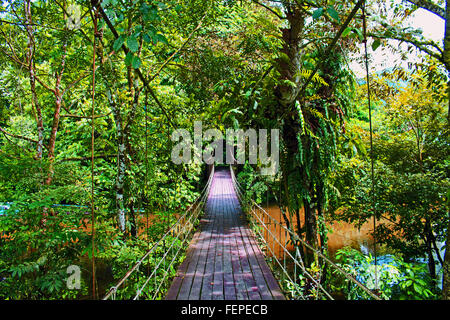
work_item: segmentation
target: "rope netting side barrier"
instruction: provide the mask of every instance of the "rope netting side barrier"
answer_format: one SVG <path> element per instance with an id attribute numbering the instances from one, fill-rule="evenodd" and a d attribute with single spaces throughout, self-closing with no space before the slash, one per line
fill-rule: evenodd
<path id="1" fill-rule="evenodd" d="M 253 228 L 252 229 L 255 234 L 262 243 L 263 250 L 266 254 L 266 258 L 270 258 L 275 264 L 280 271 L 283 277 L 290 283 L 299 299 L 308 299 L 300 288 L 295 288 L 298 284 L 300 277 L 307 278 L 314 286 L 314 293 L 313 295 L 315 299 L 329 299 L 334 300 L 333 296 L 326 290 L 320 281 L 321 276 L 320 272 L 314 273 L 308 269 L 302 259 L 298 245 L 289 247 L 289 243 L 293 243 L 300 244 L 313 252 L 338 273 L 357 286 L 375 300 L 381 300 L 381 298 L 374 293 L 366 286 L 331 260 L 320 251 L 316 249 L 271 215 L 263 208 L 252 199 L 246 199 L 239 183 L 236 177 L 232 166 L 230 164 L 230 169 L 233 185 L 240 202 L 246 207 L 248 217 Z M 312 299 L 310 294 L 309 299 Z"/>
<path id="2" fill-rule="evenodd" d="M 186 210 L 170 227 L 159 240 L 152 244 L 150 248 L 132 268 L 119 280 L 115 286 L 110 289 L 103 299 L 103 300 L 119 298 L 120 290 L 127 290 L 127 282 L 131 282 L 131 278 L 133 274 L 139 273 L 139 268 L 146 264 L 148 272 L 138 282 L 137 288 L 133 285 L 131 290 L 135 291 L 131 299 L 136 300 L 142 297 L 153 300 L 161 297 L 163 289 L 167 289 L 169 283 L 170 277 L 175 270 L 176 265 L 181 262 L 181 256 L 185 251 L 196 229 L 200 216 L 203 212 L 204 208 L 211 186 L 214 174 L 214 167 L 213 167 L 206 184 L 199 196 Z"/>

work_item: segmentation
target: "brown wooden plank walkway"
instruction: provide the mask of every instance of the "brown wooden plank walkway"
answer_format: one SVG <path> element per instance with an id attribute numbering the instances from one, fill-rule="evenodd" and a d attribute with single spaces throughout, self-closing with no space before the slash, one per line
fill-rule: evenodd
<path id="1" fill-rule="evenodd" d="M 205 215 L 202 219 L 200 229 L 195 235 L 188 249 L 186 258 L 180 266 L 176 276 L 166 296 L 166 300 L 261 300 L 284 299 L 277 282 L 265 261 L 264 257 L 247 225 L 246 225 L 238 199 L 233 188 L 231 176 L 229 170 L 224 168 L 218 168 L 215 172 L 206 205 Z"/>

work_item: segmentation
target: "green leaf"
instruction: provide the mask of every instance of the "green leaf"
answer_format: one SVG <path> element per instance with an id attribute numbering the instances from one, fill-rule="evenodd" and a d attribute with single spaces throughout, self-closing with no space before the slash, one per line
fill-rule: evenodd
<path id="1" fill-rule="evenodd" d="M 152 43 L 152 37 L 148 34 L 150 33 L 145 33 L 143 36 L 143 40 L 147 43 Z"/>
<path id="2" fill-rule="evenodd" d="M 360 29 L 355 28 L 351 30 L 356 34 L 357 34 L 358 37 L 361 42 L 362 40 L 363 42 L 364 38 L 363 34 Z"/>
<path id="3" fill-rule="evenodd" d="M 330 17 L 339 22 L 340 20 L 338 12 L 332 7 L 328 7 L 327 12 L 330 16 Z"/>
<path id="4" fill-rule="evenodd" d="M 142 31 L 143 30 L 143 26 L 142 25 L 138 25 L 136 26 L 135 26 L 133 35 L 134 37 L 138 37 Z"/>
<path id="5" fill-rule="evenodd" d="M 167 7 L 167 5 L 163 2 L 157 2 L 158 7 L 161 9 L 166 9 Z"/>
<path id="6" fill-rule="evenodd" d="M 324 9 L 322 8 L 320 8 L 314 11 L 312 16 L 315 20 L 319 18 L 323 15 Z"/>
<path id="7" fill-rule="evenodd" d="M 346 37 L 351 31 L 352 29 L 349 27 L 348 27 L 343 31 L 342 36 L 342 37 Z"/>
<path id="8" fill-rule="evenodd" d="M 134 54 L 133 56 L 133 53 L 130 51 L 129 51 L 126 56 L 125 59 L 125 65 L 130 66 L 132 62 Z"/>
<path id="9" fill-rule="evenodd" d="M 136 56 L 133 56 L 131 64 L 134 69 L 136 69 L 140 67 L 142 63 L 140 58 Z"/>
<path id="10" fill-rule="evenodd" d="M 138 51 L 139 47 L 139 44 L 136 38 L 134 37 L 129 37 L 127 40 L 127 44 L 130 51 L 134 53 Z"/>
<path id="11" fill-rule="evenodd" d="M 117 52 L 122 46 L 124 42 L 125 38 L 123 36 L 119 36 L 115 41 L 113 45 L 113 50 Z"/>
<path id="12" fill-rule="evenodd" d="M 162 42 L 163 43 L 167 45 L 169 44 L 168 41 L 165 36 L 161 34 L 157 34 L 156 37 L 156 41 Z"/>
<path id="13" fill-rule="evenodd" d="M 379 46 L 381 45 L 381 41 L 379 39 L 375 39 L 373 43 L 372 44 L 372 50 L 375 51 L 376 51 Z"/>
<path id="14" fill-rule="evenodd" d="M 140 10 L 142 14 L 143 19 L 147 22 L 151 22 L 156 20 L 160 20 L 160 18 L 158 14 L 158 10 L 156 6 L 150 6 L 144 3 L 144 4 L 141 5 Z"/>

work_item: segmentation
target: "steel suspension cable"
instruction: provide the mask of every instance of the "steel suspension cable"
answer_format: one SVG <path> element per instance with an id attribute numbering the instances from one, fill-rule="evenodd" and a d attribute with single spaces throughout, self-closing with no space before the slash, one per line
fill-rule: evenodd
<path id="1" fill-rule="evenodd" d="M 358 11 L 362 6 L 365 0 L 359 0 L 351 12 L 347 17 L 345 21 L 342 25 L 330 44 L 328 46 L 323 56 L 326 58 L 333 49 L 337 42 L 344 32 Z M 322 65 L 324 60 L 320 60 L 313 70 L 308 78 L 296 95 L 297 98 L 302 96 L 307 88 Z"/>
<path id="2" fill-rule="evenodd" d="M 91 212 L 92 246 L 92 298 L 96 300 L 96 280 L 95 257 L 95 214 L 94 205 L 95 207 L 94 191 L 95 183 L 94 178 L 94 174 L 95 132 L 95 82 L 96 60 L 96 41 L 100 34 L 98 31 L 98 10 L 95 10 L 93 15 L 94 35 L 93 46 L 92 69 L 92 95 L 91 128 Z"/>
<path id="3" fill-rule="evenodd" d="M 190 232 L 194 226 L 195 219 L 197 219 L 199 210 L 201 209 L 200 204 L 204 204 L 208 196 L 212 181 L 214 173 L 214 168 L 211 173 L 203 193 L 204 194 L 199 197 L 200 201 L 195 209 L 192 204 L 190 208 L 194 208 L 192 213 L 187 220 L 187 224 L 184 218 L 185 223 L 180 230 L 184 230 L 188 227 Z M 173 240 L 170 247 L 166 249 L 162 258 L 159 262 L 155 267 L 154 271 L 149 275 L 143 285 L 138 289 L 136 294 L 132 300 L 138 300 L 144 289 L 147 285 L 151 279 L 154 274 L 155 276 L 155 286 L 156 284 L 156 273 L 162 262 L 164 261 L 164 268 L 165 266 L 165 259 L 168 255 L 171 248 L 172 249 L 175 243 Z M 181 246 L 170 262 L 169 268 L 165 268 L 164 278 L 168 273 L 170 268 L 173 264 L 179 253 L 182 248 Z M 160 239 L 158 243 L 164 242 L 167 235 L 170 234 L 176 224 L 175 223 L 166 234 Z M 163 283 L 162 280 L 157 288 L 157 292 L 153 295 L 152 299 L 154 299 L 159 291 Z M 183 244 L 186 242 L 188 234 L 186 234 L 183 240 Z M 176 237 L 176 239 L 179 239 L 180 233 Z M 183 217 L 178 220 L 181 221 Z"/>
<path id="4" fill-rule="evenodd" d="M 200 206 L 205 203 L 212 183 L 214 173 L 214 169 L 213 169 L 205 186 L 197 198 L 177 220 L 153 246 L 135 263 L 133 267 L 126 272 L 125 276 L 120 279 L 115 286 L 111 288 L 103 299 L 105 300 L 111 297 L 115 299 L 116 292 L 134 272 L 138 270 L 140 265 L 148 258 L 150 259 L 150 255 L 160 246 L 165 239 L 176 231 L 180 224 L 185 224 L 179 229 L 184 231 L 187 228 L 192 229 L 193 222 L 190 221 L 195 219 L 198 212 L 202 207 Z M 157 267 L 147 279 L 142 287 L 138 290 L 134 299 L 138 299 L 144 288 L 148 283 L 152 276 L 156 275 Z M 174 257 L 171 262 L 172 265 L 176 257 Z M 177 252 L 177 255 L 182 248 L 180 247 Z M 163 257 L 164 259 L 168 253 L 165 253 Z M 192 211 L 192 213 L 188 218 L 188 214 Z M 190 223 L 192 224 L 188 227 L 186 226 Z M 157 266 L 158 266 L 162 263 L 160 262 Z M 176 237 L 180 237 L 180 234 Z"/>
<path id="5" fill-rule="evenodd" d="M 375 294 L 368 288 L 356 279 L 351 275 L 337 265 L 327 257 L 321 252 L 313 247 L 308 243 L 291 230 L 282 225 L 275 219 L 263 208 L 259 205 L 252 199 L 250 200 L 252 207 L 256 207 L 263 212 L 264 212 L 267 217 L 275 223 L 279 224 L 284 230 L 292 236 L 293 240 L 301 242 L 307 248 L 314 252 L 332 266 L 336 270 L 340 273 L 346 278 L 355 284 L 373 298 L 377 300 L 381 300 L 380 297 Z M 230 167 L 233 184 L 238 195 L 240 199 L 243 199 L 243 193 L 241 189 L 242 188 L 236 178 L 233 170 L 231 166 Z"/>
<path id="6" fill-rule="evenodd" d="M 363 39 L 365 54 L 365 63 L 366 75 L 367 93 L 369 116 L 370 143 L 371 174 L 371 195 L 373 215 L 373 229 L 374 234 L 373 238 L 374 244 L 375 282 L 375 290 L 378 290 L 378 274 L 377 251 L 377 243 L 375 234 L 377 222 L 376 212 L 375 193 L 375 184 L 374 161 L 373 134 L 372 110 L 371 101 L 370 75 L 368 54 L 367 41 L 367 29 L 366 6 L 366 0 L 362 7 L 363 29 Z"/>
<path id="7" fill-rule="evenodd" d="M 146 225 L 147 250 L 151 249 L 150 248 L 149 224 L 148 202 L 148 146 L 148 110 L 148 93 L 146 89 L 145 94 L 144 108 L 145 134 L 145 158 L 144 165 L 145 163 L 144 190 L 144 200 L 146 204 L 147 204 L 145 209 L 146 217 L 146 222 L 145 227 Z M 147 271 L 149 272 L 149 264 L 148 263 L 148 267 Z"/>

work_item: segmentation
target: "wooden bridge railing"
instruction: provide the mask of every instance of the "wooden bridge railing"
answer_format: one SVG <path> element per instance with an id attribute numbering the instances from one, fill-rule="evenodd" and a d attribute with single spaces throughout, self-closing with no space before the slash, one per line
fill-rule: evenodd
<path id="1" fill-rule="evenodd" d="M 280 269 L 284 277 L 294 286 L 293 290 L 300 299 L 307 299 L 298 284 L 298 279 L 300 274 L 310 280 L 315 286 L 315 291 L 314 298 L 319 299 L 324 298 L 334 300 L 331 294 L 324 288 L 320 282 L 320 275 L 312 275 L 307 269 L 303 261 L 297 245 L 293 252 L 287 248 L 288 241 L 288 235 L 291 242 L 302 245 L 317 254 L 324 262 L 329 264 L 335 271 L 341 274 L 348 280 L 360 288 L 375 300 L 381 300 L 380 297 L 350 274 L 337 265 L 321 252 L 317 250 L 291 230 L 274 218 L 263 208 L 252 199 L 245 199 L 240 185 L 236 177 L 232 166 L 230 166 L 230 170 L 234 188 L 243 207 L 247 207 L 247 212 L 254 231 L 258 237 L 263 243 L 265 250 L 276 263 Z M 275 251 L 275 244 L 282 250 L 283 260 L 278 256 Z M 294 266 L 292 271 L 287 269 L 289 259 L 289 264 Z M 284 233 L 284 238 L 283 244 L 280 236 L 276 234 Z"/>
<path id="2" fill-rule="evenodd" d="M 180 256 L 185 250 L 192 236 L 195 231 L 195 227 L 204 207 L 210 189 L 214 174 L 214 167 L 212 167 L 208 181 L 197 199 L 179 218 L 166 232 L 145 254 L 117 283 L 117 284 L 108 291 L 103 300 L 112 299 L 116 299 L 117 295 L 120 294 L 120 289 L 124 290 L 127 287 L 126 282 L 133 274 L 138 272 L 140 267 L 147 262 L 151 269 L 145 275 L 144 281 L 140 280 L 134 295 L 133 300 L 137 300 L 142 296 L 153 300 L 159 296 L 170 275 L 171 270 L 174 270 L 175 265 L 178 261 Z M 152 281 L 153 286 L 149 286 Z"/>

